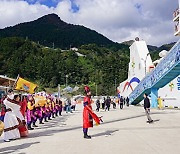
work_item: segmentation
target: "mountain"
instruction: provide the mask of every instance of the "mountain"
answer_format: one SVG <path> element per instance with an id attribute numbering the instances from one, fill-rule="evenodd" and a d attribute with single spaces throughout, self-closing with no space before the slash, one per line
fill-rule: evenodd
<path id="1" fill-rule="evenodd" d="M 100 34 L 93 30 L 87 28 L 83 26 L 77 25 L 69 24 L 61 20 L 59 16 L 55 14 L 48 14 L 36 20 L 30 22 L 22 23 L 11 27 L 3 28 L 5 29 L 0 29 L 0 38 L 11 37 L 20 37 L 24 38 L 29 39 L 45 46 L 59 48 L 65 49 L 69 49 L 71 47 L 78 47 L 85 44 L 95 44 L 99 46 L 118 46 L 119 44 L 112 41 Z"/>
<path id="2" fill-rule="evenodd" d="M 167 50 L 168 51 L 174 46 L 176 42 L 171 42 L 173 43 L 165 44 L 163 45 L 158 48 L 158 50 L 159 52 L 163 50 Z"/>
<path id="3" fill-rule="evenodd" d="M 36 42 L 21 38 L 17 37 L 7 37 L 5 38 L 0 38 L 0 74 L 3 74 L 13 78 L 17 78 L 18 73 L 22 77 L 40 85 L 40 87 L 46 87 L 55 88 L 59 84 L 64 86 L 67 84 L 72 87 L 77 86 L 89 85 L 92 89 L 92 94 L 95 94 L 96 90 L 95 83 L 98 85 L 97 90 L 99 95 L 114 95 L 115 90 L 114 85 L 115 81 L 119 83 L 125 80 L 127 77 L 129 57 L 126 53 L 126 49 L 115 51 L 111 49 L 104 47 L 98 46 L 95 44 L 82 45 L 82 46 L 78 48 L 78 53 L 85 55 L 86 56 L 78 56 L 76 52 L 72 50 L 67 50 L 65 51 L 58 48 L 55 49 L 46 47 L 38 44 Z"/>
<path id="4" fill-rule="evenodd" d="M 159 47 L 154 46 L 150 45 L 148 45 L 148 49 L 150 52 L 152 60 L 154 61 L 160 58 L 159 56 L 159 52 L 161 52 L 163 50 L 169 51 L 175 44 L 177 42 L 172 42 L 174 43 L 165 44 Z"/>
<path id="5" fill-rule="evenodd" d="M 125 41 L 121 43 L 129 46 L 131 46 L 134 42 L 135 40 L 128 40 L 130 41 Z"/>
<path id="6" fill-rule="evenodd" d="M 158 50 L 158 47 L 157 46 L 147 45 L 148 49 L 150 52 L 154 52 Z"/>

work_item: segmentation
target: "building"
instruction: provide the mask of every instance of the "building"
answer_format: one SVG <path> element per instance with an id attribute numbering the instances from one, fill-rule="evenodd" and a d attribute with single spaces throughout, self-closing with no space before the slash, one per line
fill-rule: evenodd
<path id="1" fill-rule="evenodd" d="M 145 76 L 149 74 L 155 67 L 152 61 L 146 44 L 145 41 L 140 41 L 136 40 L 130 47 L 130 60 L 129 65 L 128 76 L 127 80 L 126 80 L 119 85 L 118 90 L 119 91 L 121 96 L 125 97 L 129 97 L 129 96 L 131 93 L 141 81 L 141 80 L 145 78 Z M 176 107 L 180 107 L 180 75 L 177 77 L 162 88 L 159 89 L 158 96 L 160 96 L 163 100 L 163 105 L 169 107 L 169 106 Z M 166 51 L 161 51 L 160 54 L 161 58 L 157 61 L 161 61 L 165 57 L 168 52 Z"/>
<path id="2" fill-rule="evenodd" d="M 8 90 L 9 89 L 13 87 L 15 83 L 16 80 L 3 75 L 0 75 L 0 99 L 4 93 L 5 94 Z"/>
<path id="3" fill-rule="evenodd" d="M 174 35 L 176 36 L 180 36 L 180 27 L 179 23 L 180 19 L 180 13 L 179 15 L 180 11 L 180 0 L 179 1 L 179 8 L 176 9 L 173 14 L 173 20 L 175 24 L 174 31 Z"/>

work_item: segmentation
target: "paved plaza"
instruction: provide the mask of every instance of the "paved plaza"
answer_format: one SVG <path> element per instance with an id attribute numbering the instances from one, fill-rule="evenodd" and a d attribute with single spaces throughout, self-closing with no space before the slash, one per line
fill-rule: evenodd
<path id="1" fill-rule="evenodd" d="M 161 110 L 153 109 L 151 111 L 151 116 L 156 121 L 152 124 L 146 123 L 146 119 L 143 107 L 134 107 L 136 106 L 125 107 L 122 111 L 118 108 L 106 112 L 101 110 L 98 115 L 103 117 L 104 122 L 100 125 L 93 128 L 89 130 L 89 134 L 92 135 L 92 139 L 90 140 L 83 138 L 82 127 L 82 106 L 81 104 L 77 106 L 77 111 L 66 114 L 64 111 L 62 117 L 57 117 L 51 121 L 43 125 L 39 125 L 37 129 L 29 131 L 29 137 L 9 142 L 9 143 L 4 142 L 2 137 L 0 137 L 0 154 L 7 154 L 11 153 L 16 154 L 120 154 L 171 154 L 180 154 L 180 110 L 170 109 Z"/>

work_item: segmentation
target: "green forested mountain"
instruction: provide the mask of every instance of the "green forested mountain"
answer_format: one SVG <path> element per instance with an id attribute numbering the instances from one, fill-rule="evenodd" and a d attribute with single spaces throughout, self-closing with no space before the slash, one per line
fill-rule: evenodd
<path id="1" fill-rule="evenodd" d="M 105 47 L 115 46 L 119 47 L 119 44 L 112 41 L 100 34 L 93 30 L 91 30 L 83 26 L 78 25 L 68 24 L 63 21 L 55 14 L 50 14 L 42 17 L 34 21 L 19 24 L 12 27 L 8 27 L 4 29 L 0 29 L 0 38 L 9 37 L 18 37 L 27 38 L 33 41 L 45 46 L 59 48 L 64 49 L 68 49 L 71 47 L 78 47 L 82 45 L 95 43 L 99 46 L 107 46 Z"/>
<path id="2" fill-rule="evenodd" d="M 105 95 L 115 95 L 115 86 L 126 79 L 127 77 L 129 58 L 129 50 L 127 45 L 124 45 L 124 47 L 118 50 L 114 50 L 111 48 L 101 47 L 95 44 L 83 45 L 79 47 L 78 53 L 80 53 L 85 56 L 78 56 L 76 52 L 71 50 L 65 50 L 49 48 L 43 46 L 31 41 L 16 37 L 11 37 L 9 38 L 4 38 L 0 39 L 0 74 L 4 74 L 10 77 L 16 78 L 18 74 L 23 77 L 36 83 L 44 87 L 57 87 L 58 84 L 65 85 L 67 76 L 67 81 L 68 85 L 80 85 L 87 84 L 92 87 L 93 94 L 95 94 L 95 84 L 99 85 L 98 86 L 98 94 Z M 161 47 L 156 49 L 156 52 L 153 52 L 152 55 L 159 53 L 160 49 L 165 48 Z M 157 58 L 157 54 L 154 59 Z"/>
<path id="3" fill-rule="evenodd" d="M 176 42 L 172 42 L 174 43 L 165 44 L 159 47 L 154 46 L 150 45 L 148 45 L 148 48 L 151 54 L 151 57 L 153 61 L 159 59 L 160 57 L 159 56 L 159 52 L 161 52 L 163 50 L 167 50 L 168 51 L 173 47 Z"/>
<path id="4" fill-rule="evenodd" d="M 79 47 L 78 53 L 80 53 L 85 56 L 78 56 L 75 51 L 68 50 L 64 50 L 49 48 L 43 46 L 31 41 L 20 38 L 15 37 L 11 37 L 7 38 L 0 39 L 0 74 L 4 74 L 10 77 L 16 78 L 18 74 L 23 77 L 36 83 L 44 87 L 57 87 L 58 84 L 65 85 L 67 76 L 67 81 L 68 85 L 81 85 L 86 84 L 90 85 L 94 95 L 95 93 L 95 84 L 99 85 L 98 86 L 98 94 L 107 95 L 115 95 L 115 86 L 127 78 L 128 67 L 129 59 L 129 52 L 128 45 L 121 49 L 116 51 L 108 48 L 102 47 L 97 46 L 99 45 L 93 44 L 83 45 Z M 162 50 L 157 49 L 157 53 Z"/>
<path id="5" fill-rule="evenodd" d="M 5 74 L 11 77 L 16 78 L 18 74 L 23 77 L 46 87 L 57 87 L 58 84 L 64 85 L 66 81 L 66 75 L 68 75 L 67 81 L 69 85 L 77 85 L 88 84 L 94 87 L 96 82 L 98 85 L 98 93 L 103 95 L 108 94 L 115 94 L 115 84 L 119 83 L 124 80 L 127 76 L 127 71 L 128 67 L 127 63 L 129 62 L 128 50 L 125 48 L 117 51 L 113 51 L 109 49 L 104 47 L 100 47 L 95 44 L 83 45 L 80 47 L 78 52 L 85 56 L 78 56 L 75 51 L 68 50 L 64 51 L 64 50 L 57 49 L 47 48 L 36 43 L 31 41 L 20 38 L 13 37 L 11 38 L 6 38 L 0 39 L 0 74 Z M 92 91 L 95 92 L 95 89 Z"/>

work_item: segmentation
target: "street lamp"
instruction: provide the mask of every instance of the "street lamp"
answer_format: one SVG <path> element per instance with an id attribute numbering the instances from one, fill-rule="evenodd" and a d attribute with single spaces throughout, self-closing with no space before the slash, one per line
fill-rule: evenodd
<path id="1" fill-rule="evenodd" d="M 61 94 L 60 91 L 60 84 L 58 84 L 58 97 L 59 99 Z"/>
<path id="2" fill-rule="evenodd" d="M 65 84 L 67 88 L 68 81 L 68 77 L 75 73 L 76 72 L 72 72 L 70 73 L 69 73 L 65 75 L 66 79 L 66 84 Z"/>
<path id="3" fill-rule="evenodd" d="M 145 60 L 142 58 L 140 59 L 144 61 L 145 67 L 145 77 L 146 75 L 146 64 L 148 55 L 150 55 L 150 53 L 147 53 Z"/>
<path id="4" fill-rule="evenodd" d="M 64 76 L 66 77 L 66 84 L 65 84 L 67 88 L 67 81 L 68 75 Z"/>
<path id="5" fill-rule="evenodd" d="M 96 97 L 97 95 L 97 82 L 96 84 Z"/>

